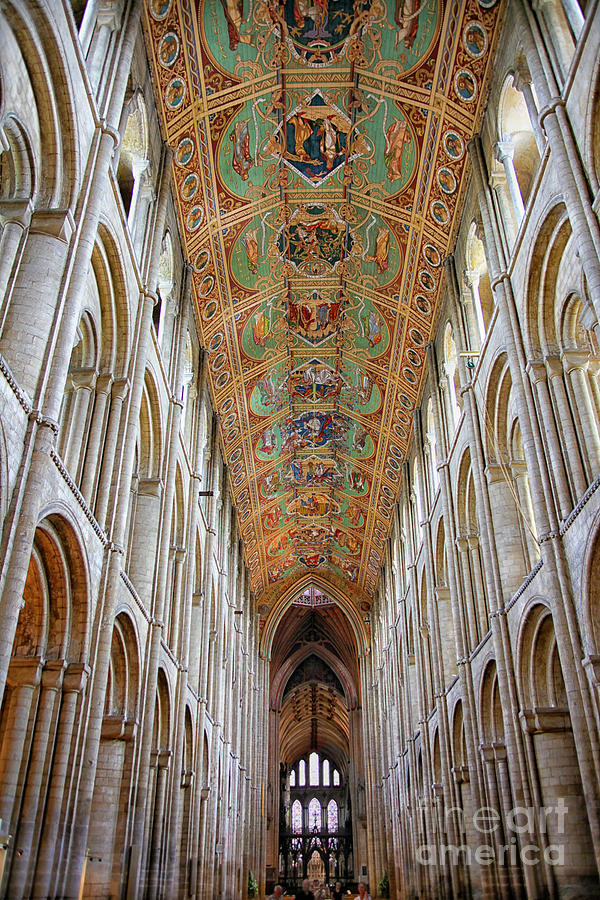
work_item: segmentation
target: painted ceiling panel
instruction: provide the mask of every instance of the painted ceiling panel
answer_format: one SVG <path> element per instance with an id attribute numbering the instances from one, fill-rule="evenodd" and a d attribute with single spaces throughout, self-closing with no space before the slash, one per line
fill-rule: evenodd
<path id="1" fill-rule="evenodd" d="M 466 145 L 481 117 L 501 6 L 493 0 L 250 0 L 147 0 L 145 23 L 166 136 L 174 151 L 174 170 L 182 233 L 194 274 L 194 289 L 203 343 L 209 353 L 210 379 L 254 591 L 259 596 L 312 570 L 369 597 L 375 590 L 398 488 L 442 279 L 442 260 L 451 249 L 466 175 Z"/>

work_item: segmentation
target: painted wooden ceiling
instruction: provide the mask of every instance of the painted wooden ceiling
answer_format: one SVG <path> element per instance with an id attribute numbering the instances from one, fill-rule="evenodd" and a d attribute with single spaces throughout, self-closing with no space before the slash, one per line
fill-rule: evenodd
<path id="1" fill-rule="evenodd" d="M 376 587 L 409 438 L 442 279 L 442 260 L 451 251 L 466 177 L 466 145 L 481 117 L 498 29 L 500 0 L 178 0 L 145 0 L 145 27 L 166 138 L 174 151 L 173 166 L 181 232 L 194 275 L 194 291 L 203 345 L 209 353 L 210 383 L 254 591 L 265 599 L 279 586 L 313 571 L 368 599 Z"/>

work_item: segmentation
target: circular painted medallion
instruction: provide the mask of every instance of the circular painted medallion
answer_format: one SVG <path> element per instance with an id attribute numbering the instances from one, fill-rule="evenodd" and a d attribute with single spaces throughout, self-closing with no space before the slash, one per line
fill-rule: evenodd
<path id="1" fill-rule="evenodd" d="M 180 140 L 175 152 L 175 161 L 180 166 L 187 166 L 191 159 L 194 153 L 195 147 L 194 141 L 189 137 L 185 137 Z"/>
<path id="2" fill-rule="evenodd" d="M 175 32 L 169 31 L 164 35 L 159 44 L 158 55 L 159 61 L 163 67 L 168 68 L 172 67 L 178 57 L 180 46 L 179 39 Z"/>
<path id="3" fill-rule="evenodd" d="M 435 222 L 439 225 L 443 227 L 448 224 L 450 217 L 449 211 L 444 202 L 438 200 L 433 202 L 431 205 L 431 214 Z"/>
<path id="4" fill-rule="evenodd" d="M 443 140 L 444 149 L 448 157 L 453 160 L 461 160 L 465 151 L 464 142 L 458 133 L 454 131 L 449 131 L 445 133 Z"/>
<path id="5" fill-rule="evenodd" d="M 183 200 L 188 201 L 192 200 L 198 190 L 199 184 L 199 176 L 195 173 L 189 173 L 185 178 L 181 186 L 180 192 Z"/>
<path id="6" fill-rule="evenodd" d="M 457 186 L 456 177 L 449 167 L 444 166 L 437 171 L 437 178 L 438 184 L 443 193 L 450 195 L 455 193 Z"/>
<path id="7" fill-rule="evenodd" d="M 173 111 L 180 108 L 186 95 L 186 86 L 182 78 L 176 77 L 168 84 L 165 94 L 165 101 L 168 108 Z"/>
<path id="8" fill-rule="evenodd" d="M 463 41 L 466 51 L 472 58 L 477 59 L 481 58 L 486 52 L 488 44 L 487 33 L 481 24 L 476 21 L 471 21 L 466 26 L 463 32 Z"/>
<path id="9" fill-rule="evenodd" d="M 460 99 L 468 103 L 473 101 L 477 92 L 477 84 L 474 77 L 470 71 L 466 69 L 462 69 L 457 72 L 454 81 L 455 92 Z"/>

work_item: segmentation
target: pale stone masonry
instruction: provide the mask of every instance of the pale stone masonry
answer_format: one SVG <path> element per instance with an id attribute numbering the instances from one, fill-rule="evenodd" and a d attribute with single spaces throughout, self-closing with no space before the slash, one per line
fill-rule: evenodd
<path id="1" fill-rule="evenodd" d="M 0 896 L 11 898 L 246 898 L 249 872 L 255 873 L 261 898 L 279 863 L 279 711 L 268 707 L 273 674 L 259 650 L 260 633 L 191 302 L 191 277 L 181 249 L 170 182 L 171 154 L 161 135 L 141 26 L 142 0 L 8 0 L 0 6 L 0 689 Z M 484 122 L 469 147 L 470 175 L 454 252 L 444 261 L 445 294 L 427 356 L 427 373 L 370 623 L 370 647 L 355 661 L 361 688 L 351 712 L 355 864 L 365 863 L 374 899 L 379 879 L 387 872 L 392 898 L 592 898 L 600 894 L 600 255 L 600 5 L 598 0 L 508 0 Z"/>

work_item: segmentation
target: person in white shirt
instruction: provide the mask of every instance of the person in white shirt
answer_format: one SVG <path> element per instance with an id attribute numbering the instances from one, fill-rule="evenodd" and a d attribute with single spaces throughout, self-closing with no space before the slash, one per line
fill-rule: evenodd
<path id="1" fill-rule="evenodd" d="M 360 882 L 358 886 L 358 894 L 354 900 L 372 900 L 371 896 L 368 892 L 366 887 L 364 883 Z"/>

